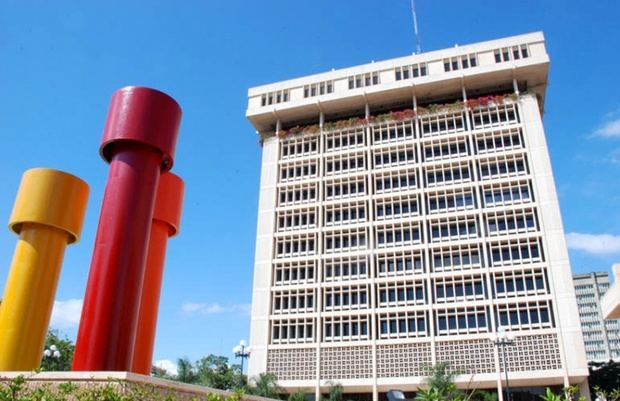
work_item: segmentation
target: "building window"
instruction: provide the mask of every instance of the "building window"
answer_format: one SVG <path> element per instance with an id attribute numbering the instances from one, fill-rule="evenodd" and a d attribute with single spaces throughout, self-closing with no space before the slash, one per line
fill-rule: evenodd
<path id="1" fill-rule="evenodd" d="M 382 220 L 395 219 L 419 215 L 419 195 L 403 195 L 399 196 L 397 195 L 387 198 L 380 198 L 375 200 L 375 216 L 376 220 Z"/>
<path id="2" fill-rule="evenodd" d="M 402 141 L 414 138 L 414 127 L 412 121 L 405 121 L 401 122 L 393 122 L 372 126 L 373 140 L 374 144 Z"/>
<path id="3" fill-rule="evenodd" d="M 314 319 L 287 319 L 283 320 L 275 320 L 271 322 L 271 338 L 273 344 L 290 344 L 314 342 Z"/>
<path id="4" fill-rule="evenodd" d="M 328 342 L 350 341 L 357 340 L 367 340 L 370 338 L 369 333 L 369 326 L 368 322 L 369 318 L 366 314 L 359 316 L 348 316 L 326 317 L 323 324 L 323 341 Z"/>
<path id="5" fill-rule="evenodd" d="M 376 193 L 388 193 L 405 191 L 417 188 L 417 179 L 416 170 L 412 170 L 408 171 L 389 171 L 375 174 L 374 179 Z"/>
<path id="6" fill-rule="evenodd" d="M 492 243 L 489 246 L 493 266 L 515 265 L 536 263 L 544 261 L 544 256 L 542 252 L 542 247 L 540 242 L 540 238 L 525 238 L 521 239 Z"/>
<path id="7" fill-rule="evenodd" d="M 460 301 L 486 299 L 486 287 L 483 276 L 462 276 L 460 277 L 450 277 L 438 278 L 434 280 L 435 299 L 437 303 L 455 302 Z"/>
<path id="8" fill-rule="evenodd" d="M 432 263 L 432 272 L 443 272 L 476 269 L 483 267 L 480 245 L 476 244 L 462 245 L 458 245 L 438 247 L 430 249 L 430 256 Z"/>
<path id="9" fill-rule="evenodd" d="M 367 309 L 369 306 L 369 289 L 367 285 L 355 286 L 333 287 L 324 288 L 323 299 L 324 310 L 327 311 L 347 310 L 360 309 Z"/>
<path id="10" fill-rule="evenodd" d="M 309 84 L 304 86 L 304 98 L 312 97 L 327 94 L 333 93 L 334 85 L 332 80 L 324 81 L 316 83 Z"/>
<path id="11" fill-rule="evenodd" d="M 395 247 L 421 243 L 421 235 L 420 222 L 410 223 L 392 224 L 376 227 L 376 235 L 375 242 L 378 248 Z"/>
<path id="12" fill-rule="evenodd" d="M 366 195 L 366 180 L 365 176 L 357 176 L 355 177 L 338 178 L 325 182 L 325 200 L 345 199 L 358 197 Z"/>
<path id="13" fill-rule="evenodd" d="M 468 55 L 456 56 L 458 57 L 447 58 L 443 60 L 444 67 L 444 71 L 447 72 L 471 68 L 477 66 L 477 58 L 476 54 L 466 54 Z"/>
<path id="14" fill-rule="evenodd" d="M 529 57 L 529 53 L 527 45 L 523 44 L 525 45 L 520 45 L 509 47 L 502 48 L 494 50 L 494 54 L 495 62 L 498 63 L 517 60 Z"/>
<path id="15" fill-rule="evenodd" d="M 424 273 L 423 256 L 420 250 L 410 250 L 409 251 L 382 253 L 375 256 L 375 265 L 378 277 L 386 277 L 403 276 L 420 273 Z"/>
<path id="16" fill-rule="evenodd" d="M 437 335 L 470 334 L 489 332 L 488 312 L 486 307 L 479 307 L 470 307 L 454 309 L 449 309 L 437 310 L 436 315 L 436 323 Z"/>
<path id="17" fill-rule="evenodd" d="M 291 262 L 282 262 L 274 264 L 274 285 L 278 286 L 311 283 L 315 282 L 316 270 L 316 261 L 293 261 Z"/>
<path id="18" fill-rule="evenodd" d="M 271 105 L 289 101 L 289 90 L 283 90 L 265 93 L 266 94 L 261 95 L 261 106 Z"/>
<path id="19" fill-rule="evenodd" d="M 427 312 L 421 311 L 409 311 L 399 313 L 379 314 L 377 318 L 378 319 L 379 339 L 399 338 L 424 337 L 428 335 Z"/>
<path id="20" fill-rule="evenodd" d="M 340 258 L 325 259 L 324 266 L 323 272 L 325 281 L 340 281 L 364 278 L 368 278 L 368 265 L 366 257 L 344 257 Z"/>
<path id="21" fill-rule="evenodd" d="M 380 84 L 379 73 L 377 72 L 373 72 L 371 73 L 361 74 L 348 77 L 348 85 L 349 89 L 353 89 L 371 86 Z"/>
<path id="22" fill-rule="evenodd" d="M 497 314 L 496 316 L 498 327 L 504 327 L 508 330 L 515 331 L 555 327 L 552 316 L 551 301 L 536 301 L 534 302 L 525 302 L 514 304 L 510 303 L 496 306 Z"/>
<path id="23" fill-rule="evenodd" d="M 395 78 L 397 81 L 401 80 L 405 80 L 419 77 L 427 75 L 427 67 L 426 63 L 417 63 L 419 64 L 408 65 L 395 68 Z"/>

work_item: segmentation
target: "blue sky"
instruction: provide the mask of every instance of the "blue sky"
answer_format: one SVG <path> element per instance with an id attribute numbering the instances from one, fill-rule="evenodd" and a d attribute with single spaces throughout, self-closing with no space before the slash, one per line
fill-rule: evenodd
<path id="1" fill-rule="evenodd" d="M 174 169 L 187 183 L 181 235 L 170 241 L 162 295 L 155 358 L 161 360 L 187 356 L 195 360 L 210 353 L 227 355 L 239 340 L 248 336 L 261 149 L 251 126 L 244 117 L 249 86 L 410 54 L 415 48 L 409 0 L 360 0 L 230 1 L 148 1 L 65 2 L 4 1 L 0 6 L 0 134 L 4 151 L 0 161 L 0 217 L 8 220 L 21 174 L 28 168 L 45 166 L 73 172 L 91 184 L 91 194 L 81 242 L 68 248 L 57 293 L 58 307 L 52 324 L 74 338 L 80 302 L 83 296 L 108 167 L 97 154 L 110 94 L 125 85 L 147 85 L 167 92 L 180 103 L 184 111 Z M 539 30 L 544 31 L 551 63 L 544 120 L 574 272 L 607 271 L 620 256 L 620 141 L 619 55 L 615 50 L 620 39 L 617 23 L 620 4 L 614 1 L 446 1 L 417 0 L 423 50 L 432 50 Z M 0 284 L 3 288 L 16 239 L 8 230 L 0 230 Z"/>

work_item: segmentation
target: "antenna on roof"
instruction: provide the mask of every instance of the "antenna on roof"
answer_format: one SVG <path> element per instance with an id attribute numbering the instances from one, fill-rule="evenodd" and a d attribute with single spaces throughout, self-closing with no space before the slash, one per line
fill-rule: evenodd
<path id="1" fill-rule="evenodd" d="M 416 39 L 416 54 L 422 53 L 421 52 L 420 36 L 419 34 L 417 21 L 417 17 L 415 5 L 415 0 L 411 0 L 411 6 L 413 22 L 414 27 L 414 31 Z"/>

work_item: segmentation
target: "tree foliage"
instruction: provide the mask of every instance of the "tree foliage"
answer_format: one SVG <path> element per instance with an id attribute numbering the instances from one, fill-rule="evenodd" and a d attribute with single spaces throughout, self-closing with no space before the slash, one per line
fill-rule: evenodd
<path id="1" fill-rule="evenodd" d="M 252 378 L 248 391 L 252 394 L 264 397 L 278 399 L 280 394 L 284 393 L 284 389 L 281 389 L 277 383 L 277 378 L 274 374 L 270 373 L 262 373 L 257 377 Z"/>
<path id="2" fill-rule="evenodd" d="M 590 375 L 589 380 L 590 390 L 592 394 L 597 394 L 596 387 L 600 391 L 608 392 L 609 393 L 616 389 L 620 389 L 620 362 L 615 362 L 611 360 L 608 362 L 589 362 L 589 371 Z"/>
<path id="3" fill-rule="evenodd" d="M 72 363 L 75 346 L 68 338 L 56 330 L 50 330 L 47 334 L 45 342 L 45 349 L 49 349 L 53 344 L 60 353 L 60 357 L 56 358 L 52 356 L 42 356 L 41 369 L 44 371 L 70 371 Z"/>

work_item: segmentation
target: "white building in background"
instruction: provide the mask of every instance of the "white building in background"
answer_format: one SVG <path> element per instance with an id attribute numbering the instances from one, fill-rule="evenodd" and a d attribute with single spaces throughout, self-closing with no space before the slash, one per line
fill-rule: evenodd
<path id="1" fill-rule="evenodd" d="M 614 264 L 612 268 L 614 276 L 614 283 L 610 287 L 606 294 L 601 298 L 601 304 L 602 314 L 604 319 L 620 319 L 620 264 Z"/>
<path id="2" fill-rule="evenodd" d="M 490 338 L 501 326 L 516 335 L 515 344 L 507 348 L 509 379 L 514 401 L 539 398 L 529 394 L 549 385 L 586 384 L 588 372 L 570 265 L 542 120 L 549 62 L 542 33 L 533 33 L 362 65 L 251 88 L 246 115 L 260 135 L 263 147 L 252 309 L 250 376 L 272 371 L 286 390 L 304 389 L 315 394 L 325 393 L 331 382 L 342 383 L 348 398 L 376 400 L 389 389 L 415 390 L 423 384 L 427 366 L 444 360 L 460 371 L 458 385 L 501 389 L 504 383 L 500 368 L 504 359 Z"/>
<path id="3" fill-rule="evenodd" d="M 605 321 L 601 309 L 601 300 L 608 291 L 610 287 L 610 282 L 608 273 L 604 272 L 594 272 L 592 273 L 575 275 L 573 278 L 584 340 L 587 360 L 597 362 L 607 362 L 612 359 L 616 361 L 620 361 L 620 325 L 618 320 L 609 320 Z"/>

